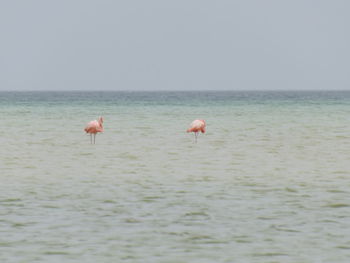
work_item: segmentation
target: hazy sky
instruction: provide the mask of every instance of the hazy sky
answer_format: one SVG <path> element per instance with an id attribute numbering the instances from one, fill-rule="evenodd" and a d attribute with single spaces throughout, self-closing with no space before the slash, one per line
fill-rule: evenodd
<path id="1" fill-rule="evenodd" d="M 112 0 L 61 0 L 57 1 L 39 0 L 0 0 L 0 90 L 196 90 L 315 89 L 350 89 L 350 1 L 346 0 L 195 0 L 126 0 L 122 1 Z"/>

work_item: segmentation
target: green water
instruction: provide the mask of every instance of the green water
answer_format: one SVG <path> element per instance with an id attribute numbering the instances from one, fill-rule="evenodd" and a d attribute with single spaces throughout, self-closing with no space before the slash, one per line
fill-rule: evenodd
<path id="1" fill-rule="evenodd" d="M 93 92 L 89 93 L 71 92 L 46 93 L 42 92 L 1 92 L 0 97 L 0 109 L 3 131 L 0 137 L 0 262 L 347 262 L 350 257 L 350 132 L 350 92 L 144 92 Z M 104 116 L 105 133 L 97 135 L 95 146 L 90 144 L 90 140 L 83 130 L 86 122 Z M 208 133 L 200 135 L 195 145 L 193 135 L 185 132 L 193 119 L 206 119 Z"/>

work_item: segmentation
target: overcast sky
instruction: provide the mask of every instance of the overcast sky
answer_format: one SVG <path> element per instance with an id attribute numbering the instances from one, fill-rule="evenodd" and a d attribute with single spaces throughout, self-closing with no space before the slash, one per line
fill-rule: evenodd
<path id="1" fill-rule="evenodd" d="M 61 0 L 57 1 L 37 0 L 0 0 L 0 90 L 205 90 L 301 90 L 320 89 L 325 90 L 350 89 L 350 1 L 346 0 L 203 0 L 121 0 Z"/>

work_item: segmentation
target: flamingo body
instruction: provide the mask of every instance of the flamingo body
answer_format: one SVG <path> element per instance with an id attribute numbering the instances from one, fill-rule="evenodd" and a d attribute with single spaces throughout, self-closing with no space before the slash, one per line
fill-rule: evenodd
<path id="1" fill-rule="evenodd" d="M 197 120 L 199 119 L 195 120 L 190 124 L 190 128 L 186 130 L 188 131 L 186 132 L 194 132 L 195 136 L 195 141 L 197 144 L 197 140 L 198 134 L 199 132 L 204 133 L 206 132 L 206 122 L 203 120 Z"/>
<path id="2" fill-rule="evenodd" d="M 197 133 L 200 132 L 205 133 L 206 129 L 206 124 L 204 120 L 194 120 L 191 124 L 189 129 L 187 129 L 187 132 L 193 132 Z"/>
<path id="3" fill-rule="evenodd" d="M 90 121 L 86 126 L 84 130 L 85 130 L 85 132 L 90 134 L 91 140 L 91 144 L 92 142 L 92 133 L 94 136 L 94 144 L 95 142 L 95 137 L 98 132 L 102 132 L 104 131 L 103 126 L 103 117 L 100 117 L 98 120 Z"/>

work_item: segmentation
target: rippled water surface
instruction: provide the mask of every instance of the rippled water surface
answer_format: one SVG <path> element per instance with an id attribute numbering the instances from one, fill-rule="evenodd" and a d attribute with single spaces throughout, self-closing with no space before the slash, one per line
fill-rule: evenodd
<path id="1" fill-rule="evenodd" d="M 31 93 L 1 92 L 0 97 L 2 132 L 0 138 L 0 262 L 274 262 L 350 262 L 350 92 L 175 92 L 171 93 L 151 92 L 112 93 L 102 92 L 81 93 L 77 92 Z M 89 137 L 82 132 L 85 124 L 101 115 L 105 117 L 105 132 L 97 136 L 95 145 L 91 145 Z M 199 136 L 197 145 L 192 135 L 185 132 L 190 122 L 198 117 L 207 121 L 207 133 Z"/>

